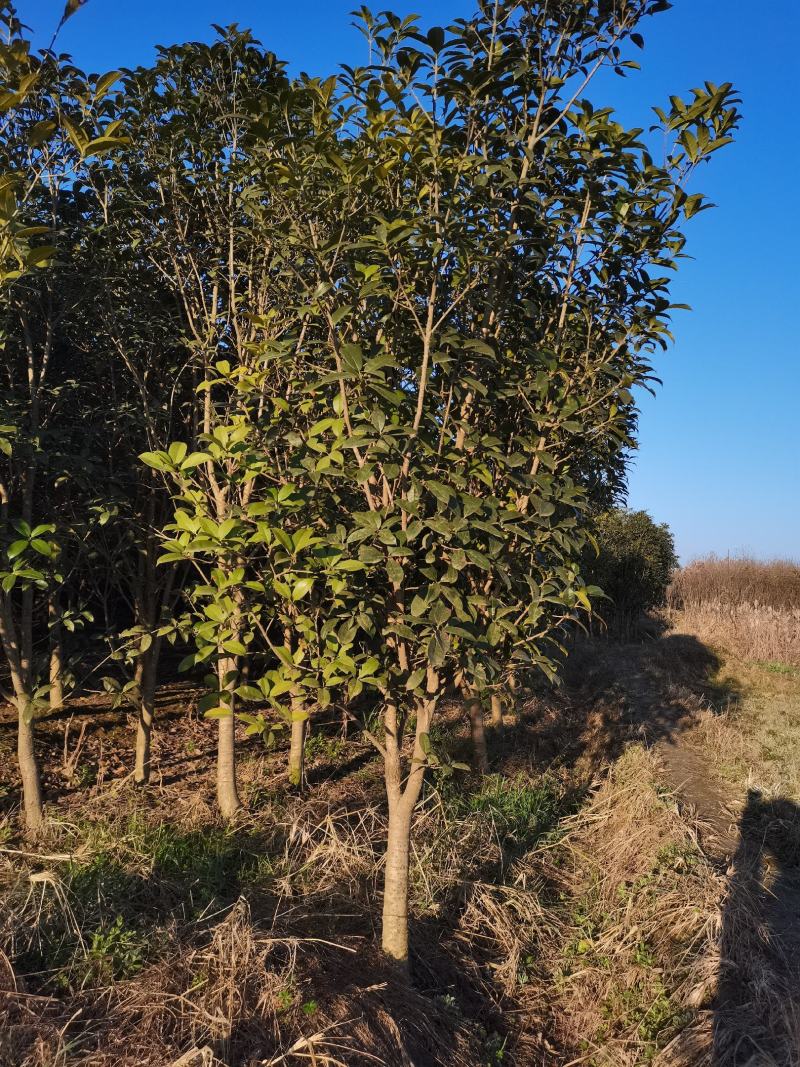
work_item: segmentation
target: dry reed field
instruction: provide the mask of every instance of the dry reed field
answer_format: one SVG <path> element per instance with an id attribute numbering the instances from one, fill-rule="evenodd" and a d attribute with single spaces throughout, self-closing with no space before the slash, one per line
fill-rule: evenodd
<path id="1" fill-rule="evenodd" d="M 741 658 L 762 661 L 777 661 L 800 666 L 800 565 L 787 561 L 761 562 L 746 558 L 710 558 L 694 561 L 677 573 L 668 591 L 668 607 L 680 620 L 680 626 L 700 635 L 709 643 L 727 648 Z"/>

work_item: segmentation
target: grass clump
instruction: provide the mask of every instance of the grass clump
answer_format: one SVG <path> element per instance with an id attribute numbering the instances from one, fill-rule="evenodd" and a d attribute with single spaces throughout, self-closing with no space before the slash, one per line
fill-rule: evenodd
<path id="1" fill-rule="evenodd" d="M 118 915 L 110 925 L 104 926 L 94 931 L 86 956 L 86 979 L 91 979 L 97 984 L 106 984 L 115 980 L 130 978 L 141 969 L 145 956 L 145 942 L 140 932 L 126 925 L 122 916 Z"/>
<path id="2" fill-rule="evenodd" d="M 530 847 L 543 835 L 553 830 L 565 812 L 564 790 L 555 779 L 545 775 L 535 780 L 522 776 L 507 778 L 499 774 L 485 776 L 477 790 L 469 791 L 453 787 L 446 795 L 447 810 L 452 818 L 461 819 L 474 816 L 491 821 L 500 833 Z"/>
<path id="3" fill-rule="evenodd" d="M 568 848 L 572 866 L 565 903 L 568 909 L 563 947 L 551 964 L 556 1017 L 562 1043 L 573 1048 L 595 1067 L 628 1067 L 653 1061 L 693 1017 L 686 1003 L 692 991 L 703 988 L 713 970 L 715 946 L 707 918 L 719 904 L 720 883 L 670 799 L 660 795 L 655 765 L 647 751 L 635 746 L 624 753 L 589 803 L 576 816 L 573 830 L 563 847 Z M 711 1031 L 701 1037 L 710 1050 Z"/>

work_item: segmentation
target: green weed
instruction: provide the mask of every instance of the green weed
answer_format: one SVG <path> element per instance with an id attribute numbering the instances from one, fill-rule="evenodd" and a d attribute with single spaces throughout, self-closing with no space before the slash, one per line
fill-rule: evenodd
<path id="1" fill-rule="evenodd" d="M 101 983 L 130 977 L 141 968 L 144 956 L 144 944 L 140 933 L 136 930 L 126 926 L 122 916 L 118 915 L 110 926 L 100 928 L 93 933 L 86 958 L 87 964 L 87 976 Z"/>
<path id="2" fill-rule="evenodd" d="M 800 676 L 800 667 L 779 661 L 754 660 L 749 662 L 754 666 L 764 670 L 770 673 L 793 676 Z"/>
<path id="3" fill-rule="evenodd" d="M 601 1012 L 606 1021 L 606 1032 L 609 1036 L 634 1029 L 643 1045 L 644 1062 L 650 1062 L 664 1045 L 680 1028 L 687 1020 L 687 1013 L 675 1005 L 669 997 L 661 980 L 647 976 L 627 988 L 615 987 L 602 1005 Z"/>
<path id="4" fill-rule="evenodd" d="M 314 733 L 306 742 L 305 754 L 308 761 L 321 760 L 332 763 L 338 762 L 346 748 L 346 742 L 339 737 L 330 737 L 320 733 Z"/>
<path id="5" fill-rule="evenodd" d="M 475 816 L 491 819 L 503 834 L 529 845 L 555 827 L 564 812 L 564 797 L 558 783 L 545 775 L 537 781 L 521 777 L 508 779 L 499 774 L 485 777 L 478 792 L 465 792 L 452 788 L 445 796 L 451 815 L 457 818 Z"/>

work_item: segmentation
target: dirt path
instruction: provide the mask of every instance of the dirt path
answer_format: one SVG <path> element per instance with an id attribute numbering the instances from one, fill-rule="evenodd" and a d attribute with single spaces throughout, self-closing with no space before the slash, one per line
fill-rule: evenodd
<path id="1" fill-rule="evenodd" d="M 719 781 L 709 766 L 706 756 L 693 741 L 692 734 L 700 704 L 692 690 L 673 685 L 653 644 L 626 646 L 625 653 L 614 663 L 616 680 L 623 692 L 628 708 L 626 722 L 631 735 L 645 742 L 656 754 L 663 769 L 663 783 L 697 826 L 698 836 L 704 851 L 717 865 L 725 866 L 735 854 L 738 837 L 736 826 L 741 817 L 742 801 L 736 790 Z"/>
<path id="2" fill-rule="evenodd" d="M 714 754 L 693 735 L 699 704 L 664 671 L 664 663 L 652 646 L 645 644 L 632 650 L 618 666 L 617 678 L 629 707 L 627 719 L 633 732 L 653 748 L 661 764 L 664 784 L 696 827 L 699 844 L 724 881 L 720 907 L 719 960 L 711 1010 L 714 1023 L 710 1067 L 796 1067 L 800 1062 L 800 808 L 792 800 L 766 798 L 756 791 L 727 784 L 714 772 Z"/>

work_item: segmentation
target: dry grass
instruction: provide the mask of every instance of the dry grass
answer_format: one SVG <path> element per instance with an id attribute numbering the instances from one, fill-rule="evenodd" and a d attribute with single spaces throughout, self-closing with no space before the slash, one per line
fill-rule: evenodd
<path id="1" fill-rule="evenodd" d="M 715 774 L 738 787 L 743 794 L 748 789 L 756 789 L 770 797 L 786 797 L 800 804 L 800 670 L 793 668 L 776 669 L 772 664 L 744 664 L 728 659 L 719 673 L 720 684 L 737 690 L 737 697 L 723 713 L 705 713 L 699 718 L 695 738 L 701 745 Z"/>
<path id="2" fill-rule="evenodd" d="M 161 822 L 127 814 L 87 827 L 61 827 L 60 846 L 79 850 L 78 862 L 53 864 L 45 876 L 32 856 L 27 871 L 10 871 L 2 938 L 10 979 L 3 983 L 8 1027 L 0 1043 L 2 1067 L 120 1067 L 172 1065 L 187 1049 L 208 1047 L 216 1064 L 356 1064 L 430 1062 L 472 1066 L 486 1036 L 479 1028 L 462 1024 L 443 1003 L 438 1012 L 422 991 L 397 985 L 388 972 L 372 937 L 375 888 L 385 827 L 381 811 L 368 789 L 351 782 L 347 806 L 308 800 L 289 815 L 276 809 L 261 813 L 272 826 L 266 839 L 254 824 L 229 832 L 212 823 L 164 836 Z"/>
<path id="3" fill-rule="evenodd" d="M 562 1041 L 576 1050 L 576 1060 L 604 1067 L 626 1067 L 652 1060 L 691 1026 L 702 1033 L 706 1058 L 698 1057 L 696 1064 L 706 1063 L 711 1041 L 708 1008 L 715 987 L 722 880 L 701 853 L 695 836 L 671 797 L 658 788 L 656 759 L 641 747 L 632 747 L 621 757 L 589 806 L 577 818 L 571 843 L 573 891 L 572 940 L 567 944 L 555 975 L 556 1012 Z"/>
<path id="4" fill-rule="evenodd" d="M 679 621 L 681 627 L 700 636 L 705 641 L 725 648 L 740 658 L 800 665 L 800 565 L 787 561 L 760 562 L 746 558 L 722 559 L 712 557 L 691 563 L 677 573 L 668 591 L 668 608 Z"/>
<path id="5" fill-rule="evenodd" d="M 232 830 L 217 823 L 210 800 L 214 783 L 199 776 L 140 795 L 124 784 L 70 797 L 35 857 L 20 840 L 6 840 L 0 853 L 0 1016 L 0 1067 L 171 1067 L 194 1050 L 185 1067 L 338 1067 L 568 1067 L 625 1067 L 652 1062 L 667 1067 L 733 1066 L 745 1027 L 771 1052 L 770 1067 L 792 1063 L 791 988 L 775 966 L 764 910 L 769 872 L 742 852 L 733 881 L 704 856 L 692 823 L 662 786 L 657 757 L 631 741 L 643 723 L 631 708 L 652 685 L 669 705 L 684 708 L 696 745 L 710 755 L 745 703 L 721 715 L 702 711 L 718 688 L 707 679 L 713 659 L 700 645 L 671 636 L 639 648 L 632 689 L 605 643 L 605 659 L 580 666 L 581 687 L 536 695 L 507 717 L 506 740 L 492 755 L 502 775 L 432 782 L 416 817 L 412 866 L 414 985 L 404 987 L 385 967 L 376 942 L 385 818 L 379 766 L 357 742 L 345 753 L 320 734 L 312 748 L 331 775 L 300 798 L 286 795 L 282 756 L 245 748 L 241 779 L 253 815 Z M 437 742 L 463 759 L 460 726 L 446 720 Z M 737 980 L 720 992 L 720 968 Z"/>
<path id="6" fill-rule="evenodd" d="M 692 562 L 676 573 L 668 591 L 668 603 L 671 608 L 681 609 L 709 604 L 719 604 L 729 606 L 757 605 L 782 611 L 795 609 L 800 610 L 800 564 L 788 560 L 759 561 L 747 557 L 721 558 L 712 556 Z"/>
<path id="7" fill-rule="evenodd" d="M 251 822 L 226 831 L 199 806 L 177 804 L 152 810 L 125 791 L 112 802 L 72 808 L 42 849 L 49 859 L 5 853 L 5 905 L 1 933 L 5 1030 L 0 1042 L 2 1067 L 165 1067 L 197 1048 L 197 1063 L 243 1067 L 285 1064 L 490 1067 L 567 1063 L 590 1047 L 610 1050 L 598 1063 L 632 1064 L 661 1047 L 684 1021 L 672 991 L 701 947 L 704 914 L 688 925 L 682 901 L 700 899 L 695 866 L 676 857 L 692 837 L 655 790 L 649 759 L 640 749 L 626 755 L 596 796 L 581 807 L 566 777 L 523 768 L 519 744 L 510 739 L 508 776 L 446 784 L 429 792 L 417 815 L 412 883 L 415 985 L 399 986 L 380 958 L 374 932 L 385 829 L 380 783 L 372 765 L 304 800 L 265 800 Z M 679 843 L 666 860 L 671 833 Z M 645 838 L 631 829 L 647 823 Z M 671 961 L 679 941 L 681 960 Z"/>
<path id="8" fill-rule="evenodd" d="M 753 604 L 730 605 L 721 601 L 707 601 L 700 605 L 687 607 L 671 616 L 675 625 L 686 631 L 698 634 L 705 641 L 717 647 L 721 647 L 744 659 L 800 665 L 800 608 L 781 610 L 769 606 Z"/>
<path id="9" fill-rule="evenodd" d="M 660 691 L 673 694 L 693 715 L 692 741 L 701 751 L 707 763 L 710 775 L 736 787 L 743 798 L 748 789 L 756 789 L 770 797 L 784 797 L 800 803 L 800 668 L 790 662 L 796 655 L 797 643 L 791 648 L 781 649 L 781 655 L 753 656 L 752 642 L 740 653 L 729 636 L 713 629 L 713 623 L 690 610 L 671 614 L 672 635 L 677 642 L 693 641 L 700 648 L 703 641 L 716 645 L 717 651 L 710 659 L 705 687 L 690 684 L 681 692 L 681 674 L 687 678 L 687 664 L 683 662 L 660 663 L 659 650 L 667 644 L 663 641 L 654 646 L 650 657 L 663 673 Z M 693 704 L 691 697 L 692 688 L 697 696 Z"/>

